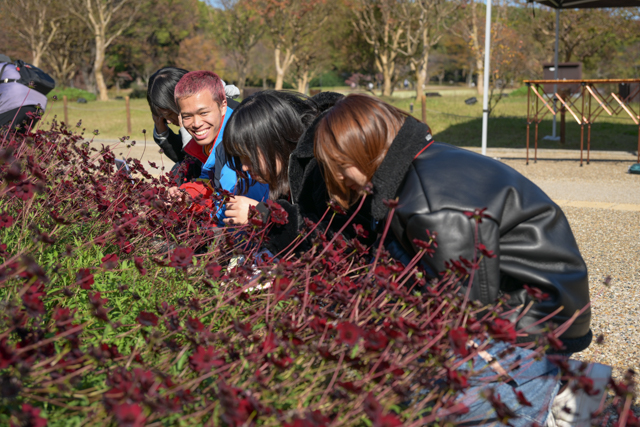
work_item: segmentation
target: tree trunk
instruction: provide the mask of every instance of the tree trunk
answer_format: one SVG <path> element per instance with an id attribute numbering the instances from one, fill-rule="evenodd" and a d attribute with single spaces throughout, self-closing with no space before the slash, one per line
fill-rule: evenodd
<path id="1" fill-rule="evenodd" d="M 282 90 L 283 88 L 284 77 L 290 66 L 293 60 L 293 55 L 290 49 L 286 49 L 285 53 L 284 58 L 281 58 L 281 51 L 280 47 L 275 47 L 274 52 L 275 59 L 276 77 L 275 90 Z"/>
<path id="2" fill-rule="evenodd" d="M 309 77 L 309 73 L 308 70 L 304 71 L 302 75 L 297 79 L 297 91 L 304 94 L 308 94 L 307 90 L 308 90 Z"/>
<path id="3" fill-rule="evenodd" d="M 477 90 L 479 95 L 483 95 L 484 93 L 484 71 L 483 64 L 481 60 L 477 60 L 476 62 L 477 74 Z"/>
<path id="4" fill-rule="evenodd" d="M 428 65 L 429 51 L 423 53 L 421 63 L 419 63 L 415 73 L 416 81 L 416 98 L 415 102 L 417 103 L 421 101 L 422 96 L 424 92 L 424 87 L 426 83 L 427 79 L 427 69 Z"/>
<path id="5" fill-rule="evenodd" d="M 103 74 L 102 69 L 104 62 L 105 56 L 105 52 L 104 37 L 101 35 L 96 35 L 96 55 L 94 63 L 94 73 L 96 84 L 98 91 L 98 99 L 101 101 L 106 101 L 109 99 L 106 85 Z"/>
<path id="6" fill-rule="evenodd" d="M 240 94 L 242 94 L 245 86 L 247 74 L 248 74 L 248 61 L 243 61 L 238 68 L 238 82 L 237 86 L 240 92 Z"/>
<path id="7" fill-rule="evenodd" d="M 40 68 L 40 65 L 42 57 L 42 50 L 41 50 L 37 49 L 39 50 L 34 50 L 32 53 L 32 65 L 36 67 Z"/>

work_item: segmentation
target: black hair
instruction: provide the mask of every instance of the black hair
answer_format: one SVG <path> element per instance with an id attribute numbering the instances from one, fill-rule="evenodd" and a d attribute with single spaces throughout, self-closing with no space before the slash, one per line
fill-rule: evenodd
<path id="1" fill-rule="evenodd" d="M 259 173 L 262 179 L 269 184 L 270 199 L 274 200 L 289 193 L 288 163 L 290 154 L 295 150 L 298 140 L 319 113 L 318 107 L 313 100 L 298 92 L 266 90 L 258 92 L 242 101 L 232 114 L 225 128 L 222 141 L 228 157 L 227 165 L 236 171 L 239 178 L 239 194 L 246 194 L 251 181 L 250 177 L 242 170 L 241 156 L 248 158 L 255 173 Z M 277 172 L 277 161 L 281 164 L 281 172 Z M 262 171 L 260 157 L 264 158 Z"/>
<path id="2" fill-rule="evenodd" d="M 175 102 L 174 95 L 175 88 L 178 82 L 189 71 L 176 67 L 164 67 L 155 72 L 149 79 L 147 93 L 147 100 L 154 115 L 160 115 L 157 109 L 164 109 L 172 111 L 178 114 L 179 110 Z"/>

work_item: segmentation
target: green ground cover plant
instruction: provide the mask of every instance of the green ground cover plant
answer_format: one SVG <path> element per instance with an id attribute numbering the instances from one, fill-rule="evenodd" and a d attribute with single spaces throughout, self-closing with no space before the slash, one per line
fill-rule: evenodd
<path id="1" fill-rule="evenodd" d="M 167 190 L 171 184 L 167 176 L 152 177 L 137 159 L 128 159 L 130 173 L 116 167 L 113 152 L 107 147 L 97 148 L 68 127 L 53 120 L 51 127 L 22 135 L 10 132 L 0 136 L 0 424 L 18 426 L 266 425 L 305 426 L 352 425 L 362 426 L 451 425 L 467 408 L 456 400 L 472 380 L 484 381 L 469 361 L 496 342 L 515 342 L 517 332 L 502 301 L 485 311 L 456 290 L 462 280 L 474 274 L 483 257 L 495 256 L 478 244 L 474 260 L 452 260 L 443 276 L 428 283 L 416 266 L 420 257 L 437 249 L 437 236 L 432 236 L 408 266 L 394 262 L 381 246 L 366 248 L 356 239 L 349 241 L 309 221 L 293 246 L 273 257 L 259 250 L 268 229 L 287 222 L 286 211 L 270 201 L 270 222 L 265 223 L 256 211 L 245 228 L 216 227 L 215 213 L 203 208 L 204 200 L 170 201 Z M 623 381 L 610 384 L 621 420 L 638 422 L 629 409 L 635 383 L 631 372 Z M 590 387 L 583 371 L 572 371 L 559 362 L 563 377 L 576 389 Z M 495 394 L 485 394 L 500 420 L 506 424 L 515 414 Z M 538 353 L 556 347 L 565 324 L 532 345 Z M 336 207 L 327 207 L 326 220 L 342 214 Z M 481 208 L 469 214 L 477 221 L 483 220 Z M 222 203 L 229 194 L 213 194 L 214 201 Z M 532 298 L 544 298 L 539 290 L 531 289 Z M 392 216 L 396 201 L 387 201 Z M 468 344 L 472 339 L 481 344 L 477 349 Z M 296 252 L 305 241 L 309 250 Z M 122 145 L 134 144 L 123 137 Z"/>

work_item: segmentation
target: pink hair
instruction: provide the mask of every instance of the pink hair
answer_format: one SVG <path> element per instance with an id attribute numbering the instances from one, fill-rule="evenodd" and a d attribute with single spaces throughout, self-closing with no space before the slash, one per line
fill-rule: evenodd
<path id="1" fill-rule="evenodd" d="M 184 75 L 177 84 L 174 91 L 174 96 L 176 103 L 180 99 L 192 96 L 204 90 L 208 90 L 212 96 L 214 101 L 220 105 L 225 98 L 224 86 L 223 86 L 221 78 L 215 73 L 208 71 L 193 71 Z"/>

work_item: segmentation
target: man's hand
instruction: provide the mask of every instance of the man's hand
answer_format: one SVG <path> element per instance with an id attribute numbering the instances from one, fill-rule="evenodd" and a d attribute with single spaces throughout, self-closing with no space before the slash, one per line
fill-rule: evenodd
<path id="1" fill-rule="evenodd" d="M 171 187 L 168 189 L 169 197 L 173 202 L 182 201 L 189 201 L 190 197 L 188 193 L 178 187 Z"/>
<path id="2" fill-rule="evenodd" d="M 167 123 L 165 119 L 152 113 L 152 117 L 155 124 L 155 126 L 157 133 L 161 134 L 167 131 L 168 129 Z"/>
<path id="3" fill-rule="evenodd" d="M 253 199 L 243 196 L 235 196 L 230 198 L 226 205 L 226 209 L 225 213 L 226 217 L 223 221 L 227 224 L 243 225 L 248 222 L 249 206 L 257 206 L 259 202 Z"/>

